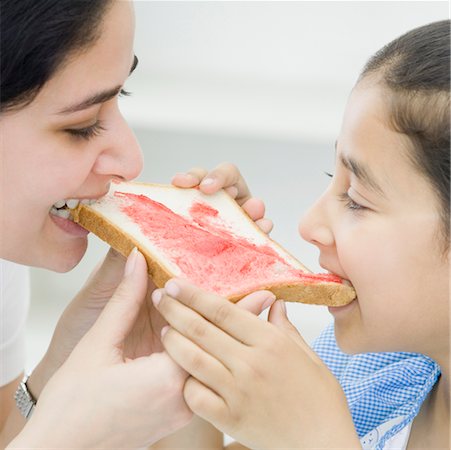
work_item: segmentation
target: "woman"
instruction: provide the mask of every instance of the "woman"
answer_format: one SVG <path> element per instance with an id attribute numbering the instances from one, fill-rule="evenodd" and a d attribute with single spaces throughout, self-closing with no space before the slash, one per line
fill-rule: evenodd
<path id="1" fill-rule="evenodd" d="M 0 133 L 2 137 L 1 156 L 1 255 L 5 282 L 11 289 L 24 283 L 22 269 L 16 263 L 37 266 L 60 272 L 70 270 L 79 262 L 86 250 L 88 233 L 67 219 L 65 204 L 96 199 L 104 194 L 113 178 L 128 180 L 138 175 L 142 167 L 142 156 L 135 138 L 119 112 L 118 99 L 127 78 L 138 62 L 133 52 L 134 21 L 132 4 L 127 1 L 97 0 L 4 0 L 1 6 L 1 102 Z M 12 399 L 20 381 L 23 361 L 16 361 L 14 352 L 20 345 L 20 339 L 16 339 L 17 329 L 23 321 L 26 308 L 17 306 L 19 318 L 8 313 L 20 299 L 6 291 L 8 286 L 2 286 L 2 322 L 7 323 L 8 336 L 2 333 L 2 385 L 0 389 L 1 415 L 0 420 L 2 449 L 16 436 L 10 447 L 51 448 L 142 447 L 187 423 L 192 416 L 180 394 L 186 375 L 162 350 L 152 328 L 158 333 L 162 321 L 150 323 L 146 303 L 147 275 L 145 262 L 140 252 L 132 252 L 124 269 L 125 259 L 111 250 L 103 264 L 90 279 L 64 313 L 59 322 L 49 349 L 18 395 L 28 390 L 33 398 L 22 412 L 27 415 L 34 402 L 39 399 L 28 422 L 23 418 Z"/>
<path id="2" fill-rule="evenodd" d="M 112 250 L 63 313 L 46 354 L 24 383 L 20 384 L 24 363 L 21 350 L 26 309 L 26 273 L 20 263 L 65 272 L 74 267 L 84 255 L 87 244 L 87 232 L 69 220 L 66 206 L 99 198 L 106 192 L 112 179 L 128 180 L 137 176 L 142 169 L 142 156 L 135 137 L 118 110 L 118 96 L 125 93 L 123 84 L 138 62 L 133 52 L 134 20 L 132 2 L 107 0 L 3 0 L 1 7 L 1 113 L 0 117 L 1 151 L 1 256 L 2 282 L 1 290 L 2 332 L 0 346 L 2 366 L 0 385 L 0 442 L 2 449 L 16 436 L 9 448 L 133 448 L 145 446 L 188 423 L 192 416 L 183 399 L 182 390 L 187 374 L 169 358 L 160 344 L 160 331 L 165 322 L 152 306 L 147 294 L 155 288 L 148 280 L 145 260 L 139 252 L 133 251 L 126 264 L 124 258 Z M 12 398 L 17 390 L 19 411 Z"/>

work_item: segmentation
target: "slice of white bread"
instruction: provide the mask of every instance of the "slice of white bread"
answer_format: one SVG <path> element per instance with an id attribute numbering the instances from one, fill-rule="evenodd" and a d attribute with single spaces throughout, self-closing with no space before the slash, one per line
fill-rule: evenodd
<path id="1" fill-rule="evenodd" d="M 125 182 L 112 184 L 108 194 L 92 205 L 79 205 L 72 213 L 73 220 L 95 234 L 125 256 L 136 246 L 146 258 L 149 274 L 157 287 L 163 287 L 166 281 L 173 277 L 182 277 L 204 289 L 236 301 L 251 292 L 262 289 L 269 289 L 278 297 L 288 301 L 335 306 L 345 305 L 355 298 L 354 289 L 346 284 L 337 276 L 328 274 L 314 275 L 278 244 L 261 231 L 250 218 L 224 190 L 209 196 L 203 194 L 197 189 L 182 189 L 167 185 Z"/>

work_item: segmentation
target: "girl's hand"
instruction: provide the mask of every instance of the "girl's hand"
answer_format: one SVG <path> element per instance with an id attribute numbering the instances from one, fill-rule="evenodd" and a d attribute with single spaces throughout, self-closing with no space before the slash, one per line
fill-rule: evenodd
<path id="1" fill-rule="evenodd" d="M 188 423 L 192 416 L 184 401 L 182 393 L 187 374 L 164 352 L 130 358 L 125 354 L 125 343 L 137 320 L 145 299 L 148 281 L 146 261 L 140 252 L 134 251 L 128 258 L 122 280 L 97 320 L 76 346 L 66 361 L 46 385 L 39 399 L 34 413 L 22 432 L 10 447 L 56 448 L 134 448 L 148 445 Z"/>
<path id="2" fill-rule="evenodd" d="M 178 173 L 173 177 L 172 182 L 175 186 L 185 188 L 190 188 L 198 186 L 201 191 L 206 194 L 213 194 L 223 188 L 246 212 L 265 233 L 269 234 L 273 227 L 272 221 L 264 217 L 265 213 L 265 206 L 262 200 L 252 197 L 249 189 L 245 181 L 238 168 L 234 165 L 230 163 L 222 163 L 210 172 L 202 168 L 194 168 L 185 173 Z"/>
<path id="3" fill-rule="evenodd" d="M 360 448 L 344 394 L 335 378 L 314 352 L 308 346 L 287 318 L 283 301 L 278 301 L 271 307 L 268 323 L 222 298 L 202 291 L 183 280 L 169 280 L 164 289 L 154 291 L 153 299 L 157 308 L 171 325 L 163 331 L 162 343 L 171 357 L 192 376 L 185 384 L 184 392 L 185 400 L 192 411 L 249 448 L 265 449 L 284 448 Z"/>

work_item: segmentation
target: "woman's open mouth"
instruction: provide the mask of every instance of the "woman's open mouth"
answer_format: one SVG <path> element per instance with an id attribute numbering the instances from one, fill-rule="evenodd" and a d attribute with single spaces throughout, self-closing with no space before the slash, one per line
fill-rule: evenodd
<path id="1" fill-rule="evenodd" d="M 90 232 L 74 222 L 71 218 L 70 210 L 76 208 L 80 203 L 91 204 L 95 202 L 95 199 L 84 199 L 80 200 L 76 199 L 69 199 L 65 200 L 58 200 L 51 208 L 49 214 L 52 220 L 60 229 L 69 234 L 76 237 L 85 237 Z"/>

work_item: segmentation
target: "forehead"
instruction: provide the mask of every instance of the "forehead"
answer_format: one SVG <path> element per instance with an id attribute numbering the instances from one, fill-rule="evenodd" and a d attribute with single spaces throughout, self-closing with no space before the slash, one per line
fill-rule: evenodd
<path id="1" fill-rule="evenodd" d="M 381 87 L 376 81 L 364 79 L 357 84 L 351 93 L 346 106 L 338 142 L 338 154 L 354 159 L 371 170 L 375 175 L 385 192 L 393 198 L 399 198 L 408 201 L 418 186 L 421 196 L 426 195 L 430 203 L 433 190 L 429 183 L 412 162 L 411 153 L 413 148 L 410 140 L 406 135 L 395 130 L 390 125 L 390 111 L 388 106 L 390 102 L 389 92 Z"/>
<path id="2" fill-rule="evenodd" d="M 70 56 L 67 60 L 43 88 L 39 93 L 34 102 L 36 106 L 45 108 L 44 112 L 53 113 L 78 100 L 99 91 L 123 84 L 129 73 L 133 58 L 134 22 L 133 8 L 131 2 L 125 1 L 114 1 L 106 11 L 103 20 L 99 27 L 99 37 L 91 46 Z"/>

